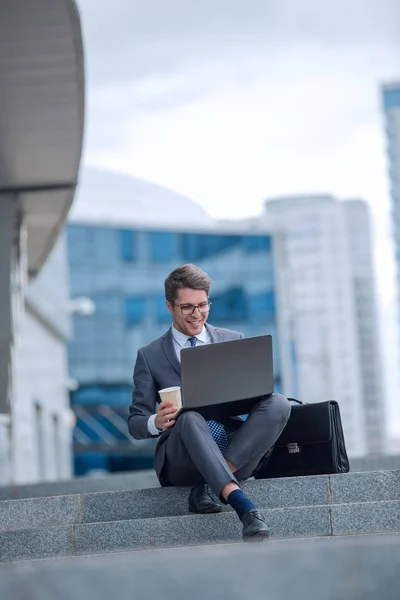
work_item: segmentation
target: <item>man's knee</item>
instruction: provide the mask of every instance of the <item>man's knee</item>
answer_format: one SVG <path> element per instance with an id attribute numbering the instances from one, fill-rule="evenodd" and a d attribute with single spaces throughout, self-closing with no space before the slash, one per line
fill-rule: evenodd
<path id="1" fill-rule="evenodd" d="M 204 419 L 197 411 L 189 410 L 184 412 L 178 417 L 177 421 L 176 426 L 185 427 L 185 428 L 195 426 L 201 423 L 201 424 L 206 423 Z"/>
<path id="2" fill-rule="evenodd" d="M 268 413 L 271 418 L 277 422 L 283 422 L 285 425 L 290 416 L 291 408 L 290 403 L 286 397 L 281 394 L 275 393 L 269 398 L 269 409 Z"/>

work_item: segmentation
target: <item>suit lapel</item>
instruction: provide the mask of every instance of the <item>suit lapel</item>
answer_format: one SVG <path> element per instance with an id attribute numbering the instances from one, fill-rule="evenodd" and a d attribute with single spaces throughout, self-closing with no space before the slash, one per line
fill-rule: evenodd
<path id="1" fill-rule="evenodd" d="M 219 329 L 210 325 L 206 323 L 206 328 L 209 334 L 211 339 L 211 343 L 217 343 L 223 341 L 221 333 Z"/>
<path id="2" fill-rule="evenodd" d="M 180 362 L 177 357 L 174 345 L 173 337 L 171 328 L 163 338 L 161 342 L 164 353 L 171 365 L 178 374 L 181 375 L 181 366 Z"/>

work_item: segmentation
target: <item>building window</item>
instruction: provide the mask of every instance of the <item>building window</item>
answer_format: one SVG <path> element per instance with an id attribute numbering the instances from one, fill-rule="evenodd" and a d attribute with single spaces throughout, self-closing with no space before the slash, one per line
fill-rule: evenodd
<path id="1" fill-rule="evenodd" d="M 34 406 L 35 416 L 36 449 L 37 457 L 37 465 L 38 479 L 43 480 L 46 475 L 45 450 L 45 446 L 43 416 L 43 411 L 41 406 L 37 401 Z"/>
<path id="2" fill-rule="evenodd" d="M 147 310 L 147 299 L 142 297 L 130 297 L 125 299 L 125 317 L 127 325 L 131 326 L 139 324 L 143 322 L 146 316 Z"/>
<path id="3" fill-rule="evenodd" d="M 181 234 L 181 250 L 184 262 L 193 262 L 200 261 L 209 257 L 218 255 L 223 252 L 235 247 L 240 246 L 241 242 L 241 236 L 233 235 L 192 234 Z"/>
<path id="4" fill-rule="evenodd" d="M 271 238 L 268 236 L 243 236 L 243 248 L 247 253 L 266 252 L 271 250 Z"/>
<path id="5" fill-rule="evenodd" d="M 75 225 L 77 226 L 68 225 L 66 229 L 67 250 L 68 260 L 70 264 L 74 266 L 85 265 L 91 262 L 92 256 L 91 252 L 92 248 L 91 245 L 90 229 L 86 227 Z"/>
<path id="6" fill-rule="evenodd" d="M 249 297 L 249 306 L 250 312 L 252 316 L 271 316 L 275 315 L 276 310 L 275 301 L 275 294 L 273 290 L 268 290 L 270 291 L 264 293 L 252 296 Z"/>
<path id="7" fill-rule="evenodd" d="M 212 297 L 212 307 L 211 318 L 217 323 L 241 321 L 247 321 L 249 314 L 249 307 L 246 295 L 243 289 L 238 287 L 230 289 L 220 295 Z"/>
<path id="8" fill-rule="evenodd" d="M 384 106 L 385 110 L 393 108 L 400 107 L 400 87 L 396 88 L 390 89 L 385 89 L 383 94 Z"/>
<path id="9" fill-rule="evenodd" d="M 72 406 L 78 405 L 85 406 L 91 406 L 106 405 L 116 407 L 125 407 L 129 405 L 131 398 L 132 390 L 131 386 L 126 385 L 83 385 L 77 390 L 71 393 L 71 402 Z"/>
<path id="10" fill-rule="evenodd" d="M 61 457 L 60 453 L 61 443 L 60 436 L 59 419 L 57 415 L 53 415 L 52 419 L 53 429 L 53 434 L 54 456 L 54 472 L 56 479 L 60 478 L 62 474 Z"/>
<path id="11" fill-rule="evenodd" d="M 120 259 L 124 262 L 133 262 L 136 258 L 136 236 L 134 231 L 129 230 L 125 229 L 117 230 L 117 234 L 119 238 Z"/>
<path id="12" fill-rule="evenodd" d="M 165 303 L 165 297 L 163 296 L 159 296 L 156 300 L 156 319 L 158 323 L 170 323 L 171 321 L 171 315 L 167 310 Z"/>
<path id="13" fill-rule="evenodd" d="M 169 232 L 150 232 L 149 234 L 150 257 L 151 261 L 159 263 L 164 262 L 168 262 L 178 258 L 179 250 L 179 239 L 177 234 Z"/>

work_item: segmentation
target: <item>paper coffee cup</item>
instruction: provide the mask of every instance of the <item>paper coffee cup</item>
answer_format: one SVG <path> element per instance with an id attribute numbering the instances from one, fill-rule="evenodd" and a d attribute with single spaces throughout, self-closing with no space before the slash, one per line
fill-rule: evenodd
<path id="1" fill-rule="evenodd" d="M 182 406 L 181 395 L 181 389 L 178 385 L 177 387 L 171 387 L 162 389 L 158 392 L 160 397 L 162 401 L 171 401 L 179 410 Z"/>

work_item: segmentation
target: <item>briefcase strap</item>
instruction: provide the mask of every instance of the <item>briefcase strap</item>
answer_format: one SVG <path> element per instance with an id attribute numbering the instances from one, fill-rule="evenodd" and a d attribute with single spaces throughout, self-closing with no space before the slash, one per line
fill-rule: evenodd
<path id="1" fill-rule="evenodd" d="M 294 402 L 300 405 L 301 405 L 305 404 L 301 401 L 297 399 L 293 398 L 287 398 L 289 402 Z"/>

